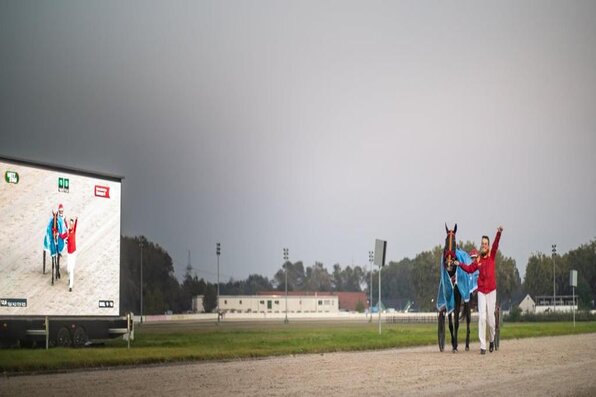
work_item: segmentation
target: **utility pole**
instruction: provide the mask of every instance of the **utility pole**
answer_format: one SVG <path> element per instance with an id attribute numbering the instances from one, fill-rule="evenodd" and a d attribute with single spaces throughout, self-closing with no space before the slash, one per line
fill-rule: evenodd
<path id="1" fill-rule="evenodd" d="M 140 319 L 141 325 L 143 322 L 143 249 L 144 245 L 143 241 L 143 237 L 141 237 L 141 239 L 139 243 L 140 251 Z"/>
<path id="2" fill-rule="evenodd" d="M 289 320 L 288 319 L 288 293 L 287 274 L 287 270 L 289 258 L 289 249 L 284 247 L 283 252 L 284 257 L 285 279 L 285 319 L 283 323 L 288 324 Z"/>
<path id="3" fill-rule="evenodd" d="M 379 286 L 378 288 L 379 292 L 378 305 L 377 303 L 378 308 L 379 318 L 379 325 L 378 323 L 379 329 L 379 334 L 380 336 L 382 332 L 381 329 L 381 306 L 381 265 L 379 268 Z"/>
<path id="4" fill-rule="evenodd" d="M 552 246 L 552 250 L 553 270 L 553 312 L 556 311 L 556 292 L 555 265 L 556 245 L 557 244 L 553 244 Z"/>
<path id="5" fill-rule="evenodd" d="M 369 309 L 370 315 L 369 322 L 372 322 L 372 307 L 373 303 L 372 298 L 373 278 L 373 267 L 374 255 L 374 251 L 369 251 L 370 274 L 370 283 L 369 292 L 370 296 L 369 301 Z"/>
<path id="6" fill-rule="evenodd" d="M 221 252 L 221 245 L 218 241 L 216 244 L 217 265 L 217 322 L 219 326 L 221 314 L 220 311 L 220 307 L 219 303 L 220 299 L 219 294 L 220 296 L 220 291 L 219 270 L 219 259 Z"/>

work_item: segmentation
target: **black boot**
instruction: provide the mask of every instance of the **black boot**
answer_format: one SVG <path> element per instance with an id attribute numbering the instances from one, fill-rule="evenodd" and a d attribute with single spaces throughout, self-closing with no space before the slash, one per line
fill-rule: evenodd
<path id="1" fill-rule="evenodd" d="M 489 348 L 489 352 L 491 352 L 491 354 L 494 350 L 494 342 L 490 342 Z"/>

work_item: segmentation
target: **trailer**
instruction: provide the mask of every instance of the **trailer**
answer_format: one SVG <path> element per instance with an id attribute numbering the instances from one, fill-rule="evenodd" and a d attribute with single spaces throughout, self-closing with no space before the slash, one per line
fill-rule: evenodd
<path id="1" fill-rule="evenodd" d="M 23 347 L 84 347 L 90 345 L 95 341 L 121 337 L 130 341 L 134 338 L 134 324 L 132 314 L 123 317 L 109 318 L 95 317 L 58 317 L 52 316 L 44 317 L 3 317 L 0 321 L 0 339 L 2 347 L 12 347 L 16 346 Z"/>
<path id="2" fill-rule="evenodd" d="M 93 341 L 127 335 L 130 341 L 134 334 L 132 314 L 123 314 L 120 305 L 121 188 L 123 177 L 26 160 L 0 156 L 0 171 L 4 177 L 0 184 L 0 257 L 0 344 L 4 346 L 32 346 L 42 344 L 49 346 L 84 346 Z"/>

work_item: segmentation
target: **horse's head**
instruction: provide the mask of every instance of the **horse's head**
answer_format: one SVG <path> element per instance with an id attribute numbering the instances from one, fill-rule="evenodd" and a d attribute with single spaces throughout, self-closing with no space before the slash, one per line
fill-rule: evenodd
<path id="1" fill-rule="evenodd" d="M 53 222 L 52 225 L 52 235 L 55 241 L 57 241 L 58 235 L 58 212 L 56 212 L 52 211 Z"/>
<path id="2" fill-rule="evenodd" d="M 443 254 L 443 260 L 444 266 L 449 270 L 447 271 L 452 271 L 453 267 L 453 263 L 456 259 L 456 251 L 457 245 L 456 241 L 457 223 L 451 231 L 445 223 L 445 229 L 447 234 L 444 247 Z"/>

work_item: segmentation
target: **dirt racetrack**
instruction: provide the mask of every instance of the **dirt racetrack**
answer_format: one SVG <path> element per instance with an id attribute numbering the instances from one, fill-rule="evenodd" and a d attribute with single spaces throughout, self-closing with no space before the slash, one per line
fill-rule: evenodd
<path id="1" fill-rule="evenodd" d="M 454 354 L 450 352 L 439 353 L 436 346 L 376 351 L 289 356 L 254 360 L 231 361 L 105 369 L 57 374 L 7 377 L 0 378 L 0 396 L 28 396 L 33 395 L 56 396 L 82 395 L 123 396 L 165 395 L 170 396 L 253 396 L 257 395 L 278 396 L 417 396 L 476 395 L 485 394 L 493 396 L 596 396 L 596 334 L 585 335 L 549 337 L 503 341 L 500 351 L 480 356 L 478 342 L 472 344 L 471 351 Z"/>

